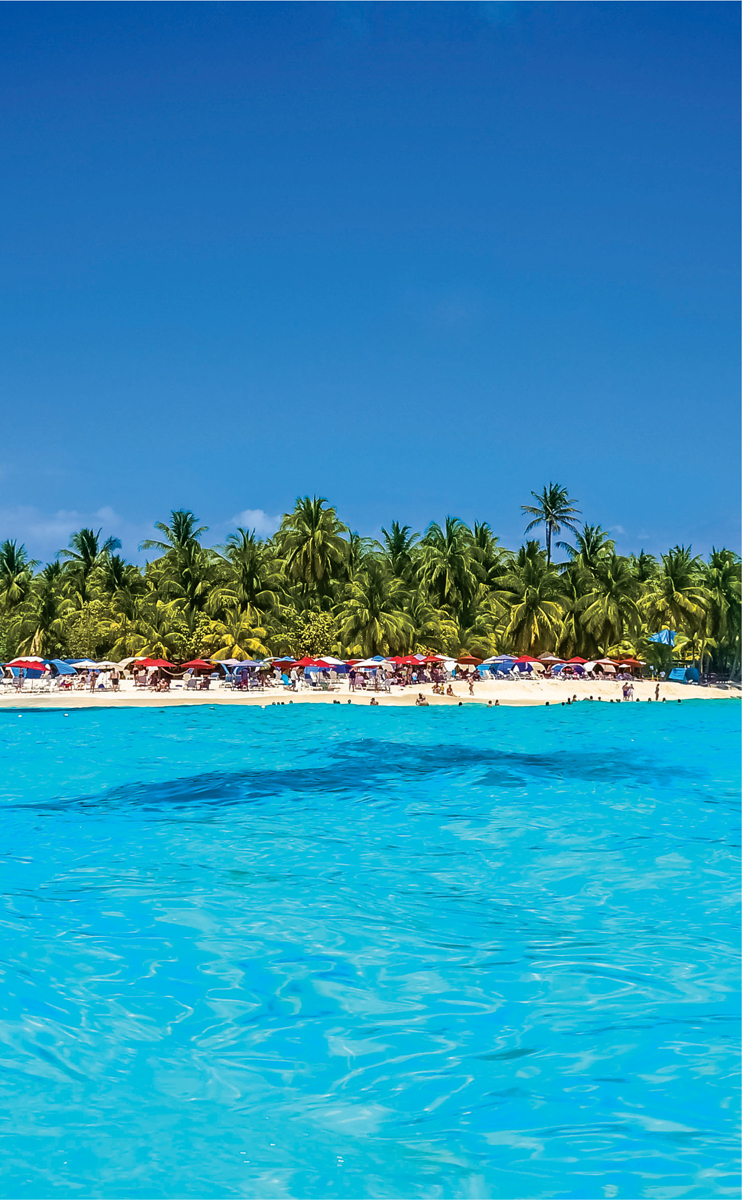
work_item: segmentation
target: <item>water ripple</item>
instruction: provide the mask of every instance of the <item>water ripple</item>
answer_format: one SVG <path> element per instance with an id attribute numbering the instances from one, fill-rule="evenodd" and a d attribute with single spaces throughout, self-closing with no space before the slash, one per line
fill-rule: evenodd
<path id="1" fill-rule="evenodd" d="M 47 713 L 40 722 L 0 713 L 3 890 L 0 1029 L 3 1170 L 0 1195 L 325 1197 L 704 1197 L 737 1195 L 735 1116 L 738 1063 L 738 705 L 580 706 L 576 711 L 300 709 Z"/>

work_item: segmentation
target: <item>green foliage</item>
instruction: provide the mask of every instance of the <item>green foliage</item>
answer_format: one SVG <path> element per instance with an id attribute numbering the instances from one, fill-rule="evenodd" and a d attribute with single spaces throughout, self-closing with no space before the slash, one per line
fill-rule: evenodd
<path id="1" fill-rule="evenodd" d="M 288 621 L 288 633 L 289 651 L 295 658 L 299 659 L 305 656 L 318 657 L 325 653 L 332 653 L 337 639 L 337 622 L 331 613 L 313 611 L 307 611 L 290 615 Z"/>
<path id="2" fill-rule="evenodd" d="M 107 650 L 111 642 L 112 626 L 110 610 L 104 602 L 97 600 L 83 602 L 80 608 L 69 616 L 66 623 L 66 639 L 69 656 L 79 658 L 88 657 L 95 659 L 102 656 Z"/>
<path id="3" fill-rule="evenodd" d="M 0 662 L 4 663 L 12 659 L 17 656 L 19 648 L 19 644 L 16 624 L 11 616 L 3 613 L 0 617 Z"/>
<path id="4" fill-rule="evenodd" d="M 381 543 L 350 532 L 323 497 L 300 497 L 273 539 L 262 541 L 252 530 L 238 529 L 213 550 L 201 544 L 207 530 L 189 509 L 174 510 L 142 548 L 157 552 L 142 570 L 121 558 L 118 541 L 90 528 L 77 531 L 57 559 L 40 569 L 15 540 L 0 543 L 0 657 L 6 661 L 17 653 L 121 658 L 144 653 L 178 662 L 194 657 L 261 658 L 273 654 L 362 656 L 430 650 L 452 654 L 555 651 L 566 656 L 632 655 L 668 669 L 674 655 L 648 640 L 661 627 L 677 630 L 675 658 L 724 672 L 740 673 L 741 577 L 739 556 L 728 549 L 714 549 L 706 561 L 679 545 L 657 559 L 646 553 L 623 557 L 601 525 L 577 522 L 579 510 L 562 485 L 548 484 L 524 510 L 529 520 L 526 533 L 539 526 L 545 530 L 544 544 L 532 538 L 513 551 L 503 547 L 487 522 L 468 524 L 454 516 L 430 524 L 422 537 L 397 520 L 382 529 Z M 552 562 L 553 545 L 565 553 L 565 562 Z M 563 529 L 571 532 L 570 541 L 555 541 Z"/>

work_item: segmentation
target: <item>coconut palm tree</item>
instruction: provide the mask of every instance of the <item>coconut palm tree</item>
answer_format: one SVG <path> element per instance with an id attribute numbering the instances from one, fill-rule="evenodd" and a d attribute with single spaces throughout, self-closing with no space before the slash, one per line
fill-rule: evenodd
<path id="1" fill-rule="evenodd" d="M 192 550 L 208 530 L 206 526 L 198 526 L 198 519 L 191 510 L 172 510 L 170 524 L 163 522 L 156 522 L 155 527 L 163 536 L 165 540 L 145 539 L 141 544 L 140 549 L 160 549 L 164 555 L 174 551 L 178 553 L 187 550 Z"/>
<path id="2" fill-rule="evenodd" d="M 575 546 L 560 541 L 556 544 L 567 552 L 571 561 L 581 572 L 594 572 L 599 563 L 609 557 L 615 555 L 615 542 L 600 525 L 590 525 L 586 523 L 581 531 L 576 531 Z"/>
<path id="3" fill-rule="evenodd" d="M 649 581 L 647 590 L 642 598 L 641 609 L 652 631 L 666 627 L 689 634 L 699 631 L 706 617 L 707 606 L 702 577 L 702 564 L 700 559 L 692 555 L 690 548 L 678 545 L 662 556 L 661 565 L 657 575 Z"/>
<path id="4" fill-rule="evenodd" d="M 474 602 L 479 584 L 484 578 L 484 571 L 475 553 L 471 530 L 459 518 L 447 517 L 443 527 L 434 522 L 427 529 L 421 543 L 422 560 L 421 565 L 422 579 L 435 603 L 445 607 L 465 626 L 471 623 L 474 615 Z"/>
<path id="5" fill-rule="evenodd" d="M 528 558 L 523 567 L 510 573 L 503 579 L 497 595 L 509 612 L 503 631 L 503 640 L 508 647 L 520 653 L 538 654 L 554 648 L 560 635 L 563 616 L 561 600 L 563 595 L 562 582 L 558 573 L 554 568 L 536 559 Z"/>
<path id="6" fill-rule="evenodd" d="M 33 568 L 38 564 L 29 558 L 23 544 L 19 545 L 14 539 L 7 539 L 0 546 L 0 608 L 6 612 L 12 612 L 26 600 L 30 593 L 33 576 Z"/>
<path id="7" fill-rule="evenodd" d="M 410 525 L 401 526 L 398 521 L 392 521 L 389 530 L 382 526 L 383 543 L 385 553 L 392 575 L 399 579 L 408 580 L 412 577 L 414 566 L 415 544 L 419 538 L 419 534 L 412 533 Z"/>
<path id="8" fill-rule="evenodd" d="M 121 541 L 112 535 L 101 543 L 101 528 L 97 532 L 91 528 L 83 528 L 71 535 L 68 549 L 59 551 L 59 557 L 65 560 L 66 574 L 76 595 L 78 605 L 88 602 L 91 598 L 91 581 L 98 568 L 102 567 L 114 551 L 121 548 Z"/>
<path id="9" fill-rule="evenodd" d="M 642 550 L 638 556 L 633 554 L 628 557 L 637 579 L 642 586 L 655 577 L 658 571 L 658 564 L 656 558 Z"/>
<path id="10" fill-rule="evenodd" d="M 575 606 L 579 624 L 587 636 L 589 653 L 604 653 L 610 645 L 622 642 L 626 636 L 634 633 L 641 625 L 641 616 L 637 602 L 640 588 L 628 559 L 613 555 L 599 557 L 590 571 L 590 581 L 584 594 L 576 601 Z"/>
<path id="11" fill-rule="evenodd" d="M 339 575 L 347 559 L 348 545 L 344 535 L 348 532 L 347 527 L 339 521 L 334 507 L 328 507 L 325 497 L 299 498 L 292 513 L 285 515 L 276 537 L 276 543 L 284 559 L 287 576 L 299 584 L 304 591 L 314 591 L 321 597 L 327 597 L 333 579 Z"/>
<path id="12" fill-rule="evenodd" d="M 17 639 L 19 653 L 37 655 L 48 658 L 57 656 L 64 652 L 66 636 L 66 618 L 73 606 L 63 593 L 62 584 L 63 567 L 57 560 L 45 565 L 43 570 L 34 578 L 27 605 L 19 607 L 14 632 Z"/>
<path id="13" fill-rule="evenodd" d="M 225 546 L 221 548 L 221 559 L 225 569 L 213 593 L 210 607 L 215 614 L 221 611 L 248 617 L 259 625 L 263 617 L 277 609 L 283 585 L 283 579 L 278 561 L 270 546 L 258 539 L 254 531 L 240 527 L 228 537 Z"/>
<path id="14" fill-rule="evenodd" d="M 382 563 L 371 560 L 360 574 L 351 582 L 348 597 L 336 607 L 340 623 L 340 636 L 342 643 L 353 651 L 359 650 L 365 658 L 378 653 L 387 654 L 400 652 L 413 632 L 409 617 L 403 610 L 404 588 L 400 581 L 391 576 Z"/>
<path id="15" fill-rule="evenodd" d="M 546 527 L 546 549 L 547 565 L 551 564 L 551 552 L 552 538 L 560 533 L 563 528 L 576 532 L 577 528 L 576 516 L 580 515 L 580 510 L 575 507 L 575 502 L 568 495 L 567 489 L 555 483 L 549 483 L 540 493 L 532 492 L 531 494 L 537 502 L 536 506 L 521 505 L 523 513 L 534 518 L 526 527 L 525 533 L 542 524 Z"/>
<path id="16" fill-rule="evenodd" d="M 732 660 L 733 668 L 739 657 L 740 625 L 740 609 L 742 602 L 742 588 L 740 576 L 740 556 L 729 550 L 712 548 L 708 563 L 701 570 L 706 612 L 701 634 L 701 643 L 699 651 L 699 668 L 702 673 L 707 643 L 712 642 L 716 647 L 728 641 L 732 646 Z"/>
<path id="17" fill-rule="evenodd" d="M 499 544 L 499 539 L 494 534 L 489 524 L 485 522 L 475 522 L 472 531 L 472 546 L 474 555 L 481 568 L 483 581 L 488 589 L 495 588 L 506 569 L 506 556 Z"/>

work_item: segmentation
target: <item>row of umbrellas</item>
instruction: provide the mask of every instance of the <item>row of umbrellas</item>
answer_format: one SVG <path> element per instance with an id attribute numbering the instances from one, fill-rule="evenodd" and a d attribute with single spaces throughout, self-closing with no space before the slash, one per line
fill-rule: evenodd
<path id="1" fill-rule="evenodd" d="M 19 657 L 6 664 L 6 667 L 44 672 L 53 668 L 60 674 L 74 674 L 81 670 L 90 670 L 155 668 L 170 671 L 191 671 L 213 670 L 220 665 L 232 670 L 274 666 L 322 670 L 347 670 L 351 667 L 367 670 L 383 669 L 389 670 L 399 666 L 418 666 L 440 663 L 493 667 L 551 667 L 552 671 L 571 666 L 583 670 L 599 666 L 613 671 L 618 667 L 638 667 L 644 664 L 634 658 L 587 660 L 577 655 L 566 661 L 548 653 L 535 658 L 528 655 L 513 656 L 499 655 L 482 660 L 472 655 L 462 655 L 455 658 L 436 654 L 427 655 L 417 654 L 391 656 L 387 658 L 378 655 L 362 660 L 342 660 L 330 655 L 315 657 L 306 656 L 298 660 L 287 656 L 265 660 L 208 660 L 196 658 L 177 666 L 163 659 L 136 657 L 125 659 L 118 663 L 107 660 L 75 659 L 68 660 L 44 659 L 38 656 Z"/>

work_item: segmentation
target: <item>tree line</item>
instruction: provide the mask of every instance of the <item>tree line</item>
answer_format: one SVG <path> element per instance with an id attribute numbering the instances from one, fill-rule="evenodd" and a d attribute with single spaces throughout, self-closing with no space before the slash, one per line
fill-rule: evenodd
<path id="1" fill-rule="evenodd" d="M 207 530 L 188 509 L 172 511 L 169 521 L 155 524 L 159 537 L 141 543 L 152 556 L 143 568 L 123 560 L 118 539 L 84 527 L 52 561 L 41 567 L 13 538 L 0 543 L 0 660 L 5 661 L 20 653 L 54 657 L 122 658 L 144 654 L 181 662 L 193 657 L 260 658 L 270 655 L 332 653 L 344 658 L 425 651 L 478 655 L 553 652 L 564 657 L 637 656 L 658 664 L 669 651 L 647 640 L 658 629 L 676 630 L 676 652 L 707 670 L 740 675 L 740 556 L 728 549 L 713 549 L 706 560 L 679 544 L 660 556 L 617 554 L 613 538 L 600 526 L 581 522 L 579 509 L 562 486 L 550 483 L 523 508 L 527 534 L 543 528 L 545 543 L 529 538 L 517 549 L 506 549 L 486 521 L 469 526 L 453 516 L 418 533 L 394 520 L 378 541 L 351 532 L 324 497 L 300 497 L 273 537 L 260 539 L 252 529 L 239 528 L 217 547 L 203 545 Z"/>

